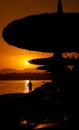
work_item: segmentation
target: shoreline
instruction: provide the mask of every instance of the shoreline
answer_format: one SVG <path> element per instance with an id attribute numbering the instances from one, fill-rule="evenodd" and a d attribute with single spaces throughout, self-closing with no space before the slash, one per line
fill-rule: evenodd
<path id="1" fill-rule="evenodd" d="M 56 86 L 52 86 L 54 85 L 53 82 L 49 83 L 50 82 L 47 82 L 40 87 L 35 89 L 32 93 L 15 93 L 0 95 L 0 122 L 3 127 L 5 122 L 7 128 L 12 128 L 16 129 L 20 128 L 21 130 L 25 130 L 26 128 L 30 130 L 35 130 L 33 129 L 34 127 L 38 130 L 39 129 L 38 126 L 39 125 L 43 124 L 44 130 L 45 130 L 46 123 L 47 125 L 48 123 L 48 128 L 46 128 L 46 130 L 52 128 L 53 130 L 54 124 L 52 123 L 56 123 L 57 126 L 54 126 L 59 128 L 64 125 L 65 127 L 69 127 L 70 124 L 67 123 L 69 123 L 69 119 L 68 119 L 65 121 L 63 116 L 62 105 L 57 102 L 60 101 L 60 96 L 61 96 L 59 91 L 57 91 Z M 25 121 L 25 125 L 24 123 Z"/>

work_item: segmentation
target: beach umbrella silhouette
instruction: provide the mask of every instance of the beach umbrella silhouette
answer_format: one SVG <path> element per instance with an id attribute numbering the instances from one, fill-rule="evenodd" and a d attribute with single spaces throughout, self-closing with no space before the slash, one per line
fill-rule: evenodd
<path id="1" fill-rule="evenodd" d="M 58 15 L 56 12 L 55 14 L 51 13 L 52 14 L 42 14 L 29 16 L 18 20 L 16 20 L 8 24 L 3 30 L 2 36 L 6 42 L 10 44 L 11 45 L 21 48 L 35 51 L 48 52 L 57 52 L 58 50 L 63 51 L 78 51 L 79 46 L 78 41 L 79 43 L 79 36 L 77 32 L 79 31 L 79 14 L 66 14 Z M 75 22 L 74 20 L 75 18 Z M 73 43 L 75 44 L 72 44 Z"/>
<path id="2" fill-rule="evenodd" d="M 65 52 L 74 51 L 78 52 L 79 50 L 79 36 L 77 32 L 79 31 L 79 13 L 64 13 L 62 7 L 61 1 L 59 0 L 57 11 L 58 12 L 52 13 L 37 14 L 29 16 L 19 19 L 15 20 L 10 23 L 5 27 L 4 28 L 2 32 L 2 36 L 5 41 L 9 44 L 15 46 L 19 48 L 21 48 L 34 51 L 47 52 L 59 52 L 57 51 Z M 75 44 L 72 44 L 73 43 Z"/>

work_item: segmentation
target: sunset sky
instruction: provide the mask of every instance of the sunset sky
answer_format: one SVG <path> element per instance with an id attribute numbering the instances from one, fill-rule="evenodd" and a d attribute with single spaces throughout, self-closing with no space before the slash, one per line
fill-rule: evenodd
<path id="1" fill-rule="evenodd" d="M 25 61 L 30 60 L 35 58 L 48 57 L 52 55 L 52 54 L 49 53 L 35 52 L 22 49 L 18 49 L 17 47 L 12 47 L 14 46 L 9 45 L 3 40 L 2 35 L 2 31 L 5 26 L 9 23 L 16 19 L 18 19 L 34 14 L 47 13 L 52 12 L 56 12 L 57 8 L 57 4 L 58 0 L 0 0 L 0 69 L 6 68 L 21 69 L 36 67 L 37 66 L 27 64 L 27 62 Z M 62 0 L 63 8 L 64 12 L 79 12 L 79 0 Z"/>

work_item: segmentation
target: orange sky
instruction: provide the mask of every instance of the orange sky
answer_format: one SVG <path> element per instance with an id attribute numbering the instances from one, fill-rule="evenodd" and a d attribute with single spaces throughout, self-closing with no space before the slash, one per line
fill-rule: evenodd
<path id="1" fill-rule="evenodd" d="M 53 54 L 45 53 L 41 53 L 26 50 L 22 49 L 18 49 L 17 47 L 13 47 L 13 46 L 7 44 L 2 38 L 2 31 L 5 26 L 9 23 L 16 19 L 22 18 L 29 15 L 36 14 L 51 12 L 56 12 L 57 6 L 57 1 L 59 0 L 0 0 L 0 69 L 6 68 L 23 69 L 30 67 L 37 67 L 32 65 L 26 65 L 24 61 L 40 57 L 47 57 L 52 55 Z M 67 12 L 79 12 L 79 0 L 62 0 L 63 6 L 64 11 Z"/>

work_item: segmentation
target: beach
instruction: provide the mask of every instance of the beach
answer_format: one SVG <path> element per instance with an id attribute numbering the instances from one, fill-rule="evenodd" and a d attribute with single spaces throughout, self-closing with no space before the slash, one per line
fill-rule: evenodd
<path id="1" fill-rule="evenodd" d="M 56 88 L 52 82 L 48 82 L 37 88 L 34 91 L 29 94 L 30 93 L 17 93 L 5 94 L 0 96 L 0 127 L 4 129 L 5 125 L 6 127 L 6 129 L 19 129 L 23 130 L 28 129 L 32 130 L 39 129 L 51 129 L 55 128 L 58 129 L 66 127 L 71 128 L 72 125 L 68 124 L 69 120 L 70 120 L 67 116 L 66 114 L 64 117 L 63 111 L 63 107 L 60 100 L 61 96 L 60 91 Z"/>

